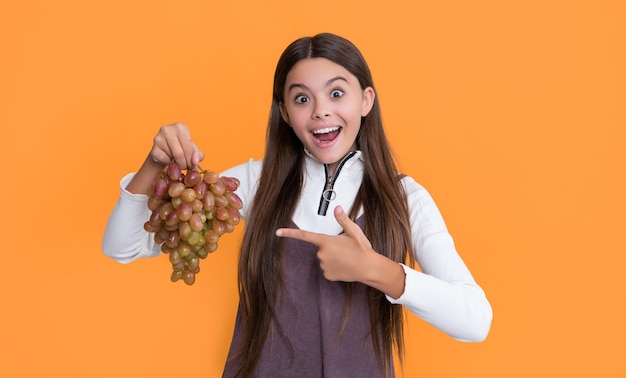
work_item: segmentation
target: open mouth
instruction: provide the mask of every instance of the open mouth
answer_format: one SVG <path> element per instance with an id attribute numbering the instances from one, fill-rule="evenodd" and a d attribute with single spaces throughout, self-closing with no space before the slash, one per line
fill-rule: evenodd
<path id="1" fill-rule="evenodd" d="M 323 142 L 330 142 L 334 140 L 339 134 L 341 130 L 341 127 L 337 126 L 335 127 L 329 127 L 321 129 L 316 130 L 312 132 L 314 136 L 318 141 Z"/>

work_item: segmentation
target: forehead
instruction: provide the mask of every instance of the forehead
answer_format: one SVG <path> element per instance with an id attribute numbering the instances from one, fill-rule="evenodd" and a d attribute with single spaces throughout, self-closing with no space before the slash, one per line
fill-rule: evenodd
<path id="1" fill-rule="evenodd" d="M 293 84 L 302 84 L 308 87 L 317 87 L 324 86 L 328 81 L 338 77 L 345 79 L 350 85 L 358 85 L 358 81 L 355 76 L 342 66 L 325 58 L 307 58 L 300 61 L 294 65 L 287 75 L 285 84 L 287 89 Z"/>

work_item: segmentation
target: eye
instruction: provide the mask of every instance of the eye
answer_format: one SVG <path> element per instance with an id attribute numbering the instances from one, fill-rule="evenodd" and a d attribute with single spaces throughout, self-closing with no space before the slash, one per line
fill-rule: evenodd
<path id="1" fill-rule="evenodd" d="M 331 98 L 339 98 L 343 96 L 344 94 L 344 92 L 342 90 L 338 89 L 333 89 L 330 94 Z"/>
<path id="2" fill-rule="evenodd" d="M 309 101 L 308 97 L 304 95 L 299 95 L 295 97 L 295 102 L 299 104 L 301 104 L 305 103 Z"/>

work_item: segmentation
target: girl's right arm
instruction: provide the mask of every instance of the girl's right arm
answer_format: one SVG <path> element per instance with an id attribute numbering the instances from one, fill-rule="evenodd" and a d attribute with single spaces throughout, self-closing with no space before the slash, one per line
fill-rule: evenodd
<path id="1" fill-rule="evenodd" d="M 204 156 L 202 151 L 192 142 L 188 127 L 181 123 L 162 126 L 154 139 L 153 145 L 149 154 L 139 170 L 134 174 L 127 175 L 121 180 L 120 196 L 108 220 L 103 239 L 102 247 L 104 254 L 122 263 L 127 263 L 141 257 L 152 257 L 160 255 L 160 246 L 155 244 L 149 233 L 144 230 L 143 225 L 150 216 L 150 212 L 147 206 L 147 191 L 157 175 L 172 161 L 176 161 L 182 169 L 195 168 Z"/>

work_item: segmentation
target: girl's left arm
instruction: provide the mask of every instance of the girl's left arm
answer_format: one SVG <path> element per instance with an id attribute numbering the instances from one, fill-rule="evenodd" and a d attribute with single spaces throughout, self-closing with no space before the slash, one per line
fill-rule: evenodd
<path id="1" fill-rule="evenodd" d="M 402 265 L 405 275 L 403 294 L 396 298 L 387 295 L 388 300 L 392 303 L 404 305 L 409 311 L 456 339 L 469 342 L 482 342 L 489 332 L 492 319 L 492 308 L 483 290 L 476 282 L 465 264 L 457 252 L 453 240 L 433 199 L 425 189 L 408 176 L 403 181 L 408 197 L 413 235 L 413 241 L 416 252 L 416 259 L 421 271 Z"/>

